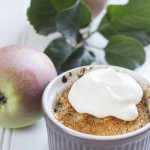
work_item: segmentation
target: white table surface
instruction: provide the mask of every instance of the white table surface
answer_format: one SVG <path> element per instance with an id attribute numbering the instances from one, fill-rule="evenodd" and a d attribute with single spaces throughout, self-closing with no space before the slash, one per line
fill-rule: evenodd
<path id="1" fill-rule="evenodd" d="M 0 0 L 0 47 L 3 47 L 7 45 L 17 44 L 21 44 L 31 46 L 43 51 L 46 46 L 49 42 L 51 40 L 55 38 L 58 34 L 54 34 L 50 36 L 46 37 L 42 36 L 36 34 L 32 27 L 27 20 L 26 15 L 26 11 L 30 3 L 30 0 Z M 48 146 L 46 128 L 45 121 L 43 118 L 42 120 L 35 124 L 29 127 L 18 129 L 8 129 L 0 128 L 0 150 L 48 150 Z M 136 70 L 138 72 L 142 75 L 149 80 L 150 80 L 150 46 L 147 46 L 145 50 L 146 50 L 147 56 L 145 63 L 145 64 Z M 95 44 L 96 46 L 103 47 L 107 44 L 107 41 L 101 36 L 99 34 L 95 34 L 94 37 L 89 40 L 89 43 Z M 109 3 L 118 3 L 122 4 L 126 2 L 128 0 L 110 0 Z M 101 63 L 105 63 L 104 56 L 103 52 L 101 52 L 99 57 L 102 59 Z M 94 25 L 97 21 L 98 22 L 101 17 L 101 15 L 96 19 Z M 105 10 L 104 10 L 102 14 L 104 14 Z M 97 43 L 94 41 L 98 41 Z"/>

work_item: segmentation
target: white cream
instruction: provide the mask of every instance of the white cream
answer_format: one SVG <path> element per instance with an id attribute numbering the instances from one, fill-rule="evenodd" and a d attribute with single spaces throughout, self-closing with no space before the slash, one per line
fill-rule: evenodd
<path id="1" fill-rule="evenodd" d="M 98 69 L 93 71 L 86 74 L 74 83 L 70 90 L 68 98 L 69 98 L 69 101 L 77 112 L 90 114 L 96 117 L 100 118 L 104 118 L 109 116 L 113 116 L 119 119 L 127 121 L 131 121 L 135 120 L 138 116 L 138 111 L 136 106 L 141 100 L 143 95 L 143 91 L 139 84 L 130 76 L 128 74 L 116 72 L 114 69 L 110 68 L 108 69 Z"/>

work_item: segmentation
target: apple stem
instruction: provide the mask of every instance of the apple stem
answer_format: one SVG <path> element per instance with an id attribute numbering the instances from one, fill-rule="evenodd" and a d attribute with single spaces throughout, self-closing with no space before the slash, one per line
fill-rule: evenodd
<path id="1" fill-rule="evenodd" d="M 4 95 L 5 94 L 0 93 L 0 104 L 2 104 L 6 103 L 7 99 Z"/>

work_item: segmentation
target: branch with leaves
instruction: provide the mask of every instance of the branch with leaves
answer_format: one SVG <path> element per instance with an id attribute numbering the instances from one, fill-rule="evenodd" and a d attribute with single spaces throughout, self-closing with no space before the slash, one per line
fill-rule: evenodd
<path id="1" fill-rule="evenodd" d="M 53 40 L 47 47 L 44 52 L 46 54 L 49 56 L 55 65 L 58 73 L 61 73 L 72 68 L 90 64 L 95 60 L 95 56 L 93 52 L 86 49 L 87 42 L 85 41 L 94 34 L 90 32 L 90 25 L 92 21 L 92 12 L 90 8 L 81 0 L 31 0 L 31 5 L 28 10 L 27 15 L 28 15 L 28 19 L 33 26 L 37 33 L 45 36 L 55 32 L 61 32 L 61 37 Z M 107 12 L 100 23 L 96 31 L 103 36 L 109 40 L 108 45 L 104 48 L 106 61 L 111 65 L 115 65 L 131 69 L 135 69 L 143 64 L 145 60 L 145 55 L 144 46 L 150 44 L 150 0 L 129 0 L 128 4 L 124 5 L 111 5 L 107 7 Z M 86 29 L 87 33 L 83 35 L 81 31 L 82 29 Z"/>

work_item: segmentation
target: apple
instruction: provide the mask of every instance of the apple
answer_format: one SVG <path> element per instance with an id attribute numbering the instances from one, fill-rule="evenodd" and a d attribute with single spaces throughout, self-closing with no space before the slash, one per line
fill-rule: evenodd
<path id="1" fill-rule="evenodd" d="M 38 121 L 42 117 L 41 106 L 41 97 L 44 90 L 47 85 L 51 80 L 57 76 L 56 70 L 51 60 L 43 53 L 39 51 L 29 47 L 21 46 L 8 46 L 0 49 L 0 126 L 7 128 L 15 128 L 24 127 L 33 124 Z"/>
<path id="2" fill-rule="evenodd" d="M 92 11 L 92 14 L 93 18 L 97 17 L 100 12 L 102 11 L 106 4 L 108 0 L 84 0 L 84 1 L 89 7 Z"/>

